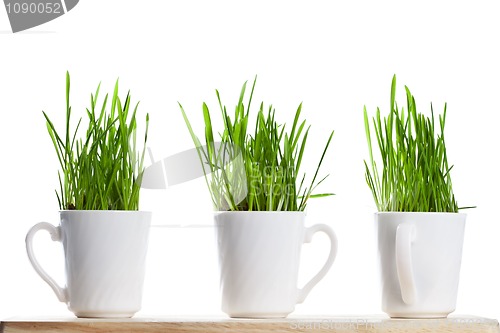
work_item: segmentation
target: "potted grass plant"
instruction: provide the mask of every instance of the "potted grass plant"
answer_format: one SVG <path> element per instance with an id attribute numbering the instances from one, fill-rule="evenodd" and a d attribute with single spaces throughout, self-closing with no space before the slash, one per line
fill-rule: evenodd
<path id="1" fill-rule="evenodd" d="M 365 106 L 364 113 L 365 127 L 369 153 L 369 160 L 365 162 L 367 183 L 373 195 L 378 211 L 375 215 L 382 280 L 382 310 L 392 317 L 425 318 L 445 317 L 455 309 L 457 293 L 466 215 L 461 212 L 454 195 L 451 178 L 452 165 L 448 163 L 444 132 L 446 121 L 446 103 L 437 123 L 432 106 L 430 118 L 417 111 L 415 98 L 406 86 L 406 109 L 398 107 L 395 100 L 396 90 L 396 75 L 392 81 L 389 114 L 382 118 L 379 108 L 371 124 Z M 378 152 L 374 156 L 371 129 L 372 125 L 378 146 Z"/>
<path id="2" fill-rule="evenodd" d="M 43 222 L 37 224 L 27 233 L 26 242 L 28 257 L 35 270 L 54 291 L 60 301 L 66 303 L 70 311 L 79 317 L 130 317 L 140 310 L 151 213 L 139 210 L 139 196 L 149 118 L 146 114 L 145 136 L 137 143 L 137 126 L 136 115 L 138 104 L 132 105 L 129 92 L 124 100 L 118 97 L 118 80 L 111 96 L 106 95 L 102 104 L 98 105 L 100 84 L 90 100 L 91 104 L 87 111 L 87 129 L 81 137 L 79 130 L 84 124 L 81 118 L 73 131 L 71 127 L 72 108 L 70 104 L 70 75 L 66 73 L 66 115 L 65 130 L 60 132 L 44 111 L 48 133 L 53 143 L 60 166 L 59 177 L 59 188 L 56 192 L 60 210 L 60 224 L 56 227 L 49 223 Z M 65 256 L 66 286 L 61 288 L 41 267 L 35 257 L 32 244 L 33 237 L 38 230 L 46 230 L 51 234 L 52 240 L 62 242 Z"/>
<path id="3" fill-rule="evenodd" d="M 301 163 L 305 152 L 309 129 L 304 121 L 300 121 L 302 105 L 298 107 L 291 128 L 277 122 L 275 110 L 270 105 L 266 112 L 262 102 L 257 113 L 253 131 L 249 131 L 251 102 L 255 86 L 255 79 L 247 104 L 244 103 L 247 82 L 243 86 L 232 118 L 221 101 L 220 94 L 216 91 L 222 119 L 223 129 L 216 141 L 213 131 L 211 114 L 207 105 L 203 103 L 203 114 L 205 126 L 204 136 L 205 142 L 201 143 L 194 131 L 182 106 L 180 107 L 188 129 L 196 147 L 215 209 L 215 222 L 219 256 L 222 299 L 222 310 L 231 317 L 251 317 L 258 318 L 285 317 L 294 310 L 296 304 L 302 302 L 314 286 L 326 275 L 336 257 L 337 241 L 332 229 L 322 223 L 305 228 L 305 209 L 309 198 L 330 194 L 313 194 L 314 189 L 327 177 L 318 180 L 319 170 L 331 141 L 333 132 L 329 136 L 311 182 L 306 186 L 305 175 L 300 174 Z M 320 272 L 301 289 L 297 288 L 297 281 L 301 244 L 310 241 L 314 233 L 319 231 L 326 233 L 330 238 L 331 246 L 328 258 Z"/>

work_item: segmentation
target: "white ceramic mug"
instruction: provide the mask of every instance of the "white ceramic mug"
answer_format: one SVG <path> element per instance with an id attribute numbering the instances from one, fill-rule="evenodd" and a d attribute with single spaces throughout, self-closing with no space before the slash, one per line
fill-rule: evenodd
<path id="1" fill-rule="evenodd" d="M 49 223 L 43 222 L 37 224 L 31 228 L 26 237 L 26 246 L 29 259 L 35 270 L 40 276 L 54 291 L 60 301 L 67 304 L 69 310 L 79 317 L 132 317 L 141 307 L 142 293 L 145 270 L 145 263 L 151 218 L 151 212 L 133 211 L 74 211 L 60 211 L 60 225 L 56 227 Z M 38 230 L 45 230 L 49 232 L 53 240 L 62 242 L 64 251 L 67 285 L 63 289 L 40 266 L 33 253 L 32 240 Z"/>
<path id="2" fill-rule="evenodd" d="M 375 214 L 375 218 L 378 235 L 378 247 L 381 267 L 382 285 L 382 310 L 392 317 L 415 318 L 434 318 L 445 317 L 455 310 L 459 279 L 466 215 L 458 213 L 421 213 L 399 212 L 381 212 Z"/>
<path id="3" fill-rule="evenodd" d="M 337 251 L 337 239 L 331 228 L 323 224 L 317 224 L 308 228 L 304 226 L 305 212 L 221 212 L 215 214 L 216 236 L 218 245 L 219 257 L 222 299 L 222 310 L 231 317 L 264 318 L 285 317 L 294 310 L 296 304 L 304 301 L 310 291 L 326 274 L 333 264 Z M 328 259 L 320 271 L 301 289 L 297 288 L 299 263 L 302 245 L 311 241 L 314 234 L 321 231 L 325 233 L 330 239 L 331 244 Z"/>

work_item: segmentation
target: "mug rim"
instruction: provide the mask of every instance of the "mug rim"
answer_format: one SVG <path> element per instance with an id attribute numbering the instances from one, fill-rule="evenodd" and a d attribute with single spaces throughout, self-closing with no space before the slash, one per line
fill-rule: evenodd
<path id="1" fill-rule="evenodd" d="M 132 212 L 139 213 L 152 213 L 152 211 L 138 210 L 80 210 L 74 209 L 76 210 L 59 210 L 59 213 L 74 212 L 98 212 L 117 213 L 134 213 Z"/>
<path id="2" fill-rule="evenodd" d="M 151 211 L 147 210 L 134 210 L 114 209 L 60 209 L 59 211 L 60 213 L 65 212 L 115 212 L 119 213 L 121 212 L 126 213 L 130 213 L 134 212 L 139 213 L 137 212 L 144 213 L 151 213 Z"/>
<path id="3" fill-rule="evenodd" d="M 243 215 L 247 214 L 250 215 L 255 214 L 274 215 L 278 215 L 282 214 L 287 215 L 306 215 L 306 211 L 214 211 L 213 213 L 214 215 L 231 214 L 238 215 Z"/>
<path id="4" fill-rule="evenodd" d="M 374 214 L 375 216 L 380 215 L 437 215 L 444 216 L 442 215 L 462 216 L 466 216 L 467 214 L 466 213 L 454 212 L 412 212 L 400 211 L 402 212 L 396 211 L 383 211 L 381 212 L 375 212 Z"/>

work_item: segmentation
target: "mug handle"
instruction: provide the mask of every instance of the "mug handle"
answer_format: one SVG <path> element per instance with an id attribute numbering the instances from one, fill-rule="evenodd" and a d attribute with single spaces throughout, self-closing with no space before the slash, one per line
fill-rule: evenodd
<path id="1" fill-rule="evenodd" d="M 309 293 L 312 289 L 327 273 L 331 267 L 334 261 L 337 254 L 338 244 L 337 238 L 333 230 L 328 226 L 324 224 L 317 224 L 307 228 L 306 227 L 303 243 L 307 243 L 311 242 L 313 235 L 317 232 L 323 232 L 329 237 L 330 241 L 330 252 L 326 262 L 321 269 L 302 289 L 298 289 L 297 303 L 299 304 L 303 302 Z"/>
<path id="2" fill-rule="evenodd" d="M 411 246 L 416 237 L 416 230 L 415 225 L 406 223 L 398 225 L 396 233 L 396 254 L 396 264 L 398 279 L 400 284 L 401 294 L 404 303 L 410 305 L 415 302 L 417 293 L 413 270 L 411 251 Z"/>
<path id="3" fill-rule="evenodd" d="M 51 224 L 46 222 L 42 222 L 33 226 L 28 232 L 25 240 L 28 257 L 33 267 L 38 274 L 53 290 L 60 301 L 66 303 L 67 301 L 66 293 L 66 289 L 60 287 L 54 279 L 48 275 L 38 262 L 34 254 L 32 243 L 34 235 L 40 230 L 45 230 L 49 232 L 53 241 L 57 241 L 61 242 L 61 231 L 60 227 L 55 227 Z"/>

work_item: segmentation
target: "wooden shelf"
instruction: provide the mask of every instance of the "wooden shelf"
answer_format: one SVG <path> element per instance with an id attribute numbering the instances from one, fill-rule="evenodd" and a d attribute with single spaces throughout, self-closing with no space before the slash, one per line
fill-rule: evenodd
<path id="1" fill-rule="evenodd" d="M 107 333 L 142 332 L 146 333 L 173 332 L 203 332 L 207 333 L 216 332 L 247 332 L 251 333 L 276 332 L 340 332 L 344 333 L 355 332 L 377 333 L 420 332 L 427 332 L 500 333 L 499 325 L 497 320 L 470 316 L 451 316 L 446 319 L 391 319 L 381 316 L 337 317 L 326 316 L 308 317 L 297 317 L 291 316 L 286 319 L 270 319 L 266 320 L 250 319 L 242 319 L 186 317 L 181 318 L 171 317 L 138 317 L 130 319 L 95 319 L 61 318 L 13 318 L 2 321 L 0 325 L 0 332 L 11 333 L 28 332 L 49 333 L 62 332 L 71 333 L 98 332 Z"/>

